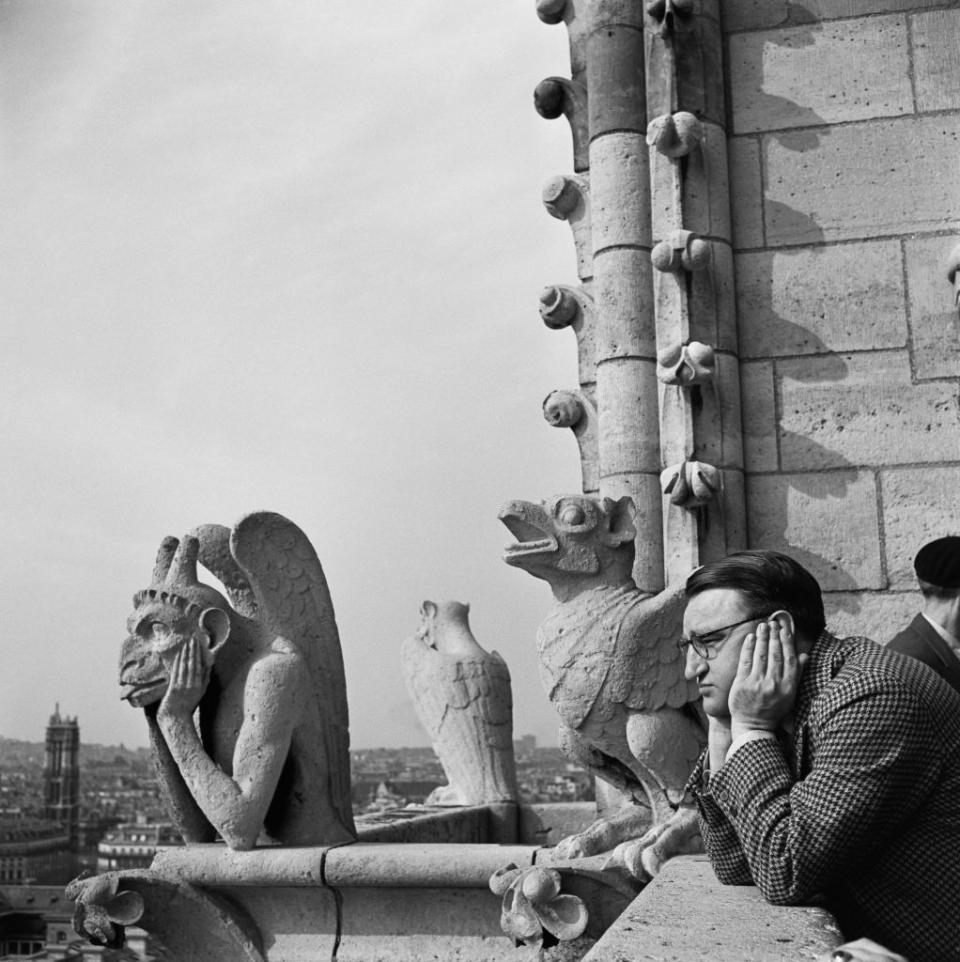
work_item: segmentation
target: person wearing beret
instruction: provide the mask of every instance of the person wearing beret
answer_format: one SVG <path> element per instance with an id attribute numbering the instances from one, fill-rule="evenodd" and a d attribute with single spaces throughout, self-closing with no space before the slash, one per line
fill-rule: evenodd
<path id="1" fill-rule="evenodd" d="M 915 658 L 931 667 L 956 689 L 960 692 L 960 536 L 947 536 L 923 545 L 915 558 L 914 567 L 924 601 L 924 610 L 915 616 L 912 622 L 888 643 L 889 649 Z"/>

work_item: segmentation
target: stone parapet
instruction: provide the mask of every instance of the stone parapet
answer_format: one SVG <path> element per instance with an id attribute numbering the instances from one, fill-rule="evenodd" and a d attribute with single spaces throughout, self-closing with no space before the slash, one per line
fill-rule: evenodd
<path id="1" fill-rule="evenodd" d="M 765 902 L 758 889 L 752 886 L 725 886 L 718 882 L 706 856 L 688 856 L 672 859 L 583 958 L 583 962 L 688 962 L 708 959 L 712 962 L 783 962 L 787 959 L 813 959 L 831 950 L 843 940 L 831 914 L 823 908 L 774 906 Z"/>
<path id="2" fill-rule="evenodd" d="M 532 869 L 544 851 L 534 846 L 467 844 L 382 844 L 360 842 L 341 846 L 266 847 L 247 851 L 234 851 L 221 844 L 188 846 L 158 855 L 150 870 L 118 878 L 120 890 L 141 889 L 149 910 L 159 898 L 169 907 L 164 916 L 152 911 L 153 938 L 181 937 L 176 914 L 200 904 L 211 919 L 212 935 L 246 947 L 246 958 L 273 962 L 314 962 L 319 958 L 334 957 L 340 962 L 417 962 L 438 958 L 468 962 L 493 962 L 518 956 L 514 946 L 501 930 L 501 897 L 491 890 L 490 877 L 504 869 Z M 579 899 L 585 911 L 586 930 L 581 937 L 547 952 L 544 962 L 573 962 L 619 917 L 638 889 L 637 883 L 620 873 L 603 871 L 601 857 L 570 862 L 552 860 L 548 864 L 562 874 L 564 892 Z M 207 962 L 235 959 L 218 948 L 203 956 Z M 226 913 L 222 922 L 214 918 L 217 912 Z"/>
<path id="3" fill-rule="evenodd" d="M 219 844 L 170 847 L 158 853 L 151 866 L 152 871 L 165 878 L 206 887 L 309 887 L 324 885 L 331 888 L 376 887 L 486 888 L 491 875 L 510 861 L 520 867 L 534 864 L 537 848 L 533 846 L 470 844 L 419 844 L 359 842 L 337 847 L 309 846 L 298 847 L 280 846 L 238 851 Z"/>

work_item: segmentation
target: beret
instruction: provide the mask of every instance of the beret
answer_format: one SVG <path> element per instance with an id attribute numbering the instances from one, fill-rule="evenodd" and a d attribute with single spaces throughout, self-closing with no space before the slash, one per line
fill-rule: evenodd
<path id="1" fill-rule="evenodd" d="M 917 554 L 914 563 L 915 571 L 918 579 L 929 584 L 945 589 L 960 588 L 960 536 L 947 536 L 924 545 Z"/>

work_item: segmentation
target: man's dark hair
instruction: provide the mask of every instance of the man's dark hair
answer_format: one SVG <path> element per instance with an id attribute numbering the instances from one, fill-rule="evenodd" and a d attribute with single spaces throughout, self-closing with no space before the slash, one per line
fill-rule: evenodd
<path id="1" fill-rule="evenodd" d="M 798 635 L 815 639 L 825 628 L 826 623 L 820 586 L 814 577 L 796 561 L 781 553 L 765 550 L 749 550 L 732 554 L 720 560 L 706 564 L 692 573 L 686 582 L 685 594 L 689 598 L 710 589 L 728 588 L 737 590 L 743 595 L 751 613 L 759 617 L 780 609 L 787 611 L 793 616 Z"/>
<path id="2" fill-rule="evenodd" d="M 918 578 L 919 587 L 922 595 L 925 599 L 932 598 L 943 600 L 951 599 L 960 596 L 960 588 L 947 588 L 932 584 Z"/>

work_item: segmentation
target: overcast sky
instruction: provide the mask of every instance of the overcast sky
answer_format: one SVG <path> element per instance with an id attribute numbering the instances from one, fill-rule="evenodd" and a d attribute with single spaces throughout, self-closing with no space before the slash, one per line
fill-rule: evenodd
<path id="1" fill-rule="evenodd" d="M 0 0 L 2 378 L 2 552 L 0 735 L 39 741 L 55 704 L 80 720 L 82 741 L 145 745 L 143 717 L 118 699 L 117 658 L 132 593 L 148 584 L 159 540 L 208 522 L 231 524 L 251 509 L 274 509 L 300 524 L 315 545 L 332 590 L 345 655 L 353 746 L 427 744 L 399 678 L 400 641 L 417 629 L 422 599 L 467 601 L 478 641 L 503 653 L 514 675 L 515 731 L 555 743 L 557 723 L 536 678 L 535 631 L 551 600 L 546 586 L 499 560 L 509 534 L 495 518 L 500 502 L 577 490 L 579 474 L 575 440 L 542 421 L 541 400 L 552 388 L 576 386 L 574 335 L 545 329 L 536 310 L 543 285 L 577 282 L 570 231 L 543 210 L 539 193 L 546 178 L 572 169 L 567 125 L 536 116 L 531 91 L 543 76 L 569 73 L 565 29 L 540 23 L 532 0 L 482 3 L 283 0 Z"/>

